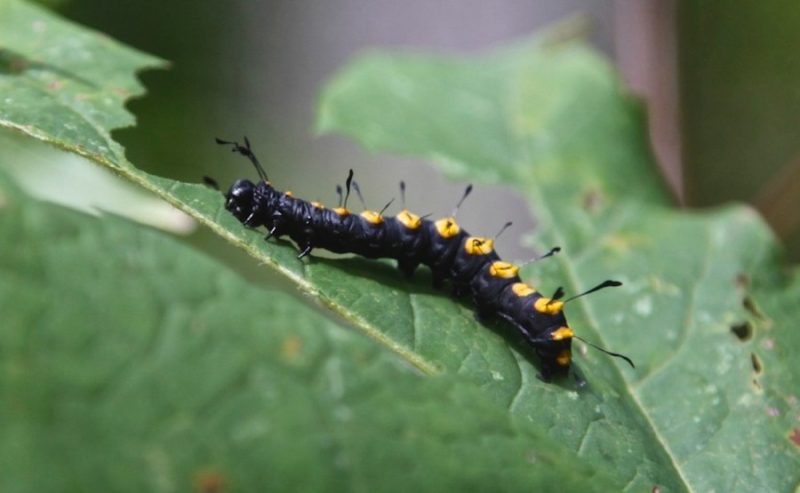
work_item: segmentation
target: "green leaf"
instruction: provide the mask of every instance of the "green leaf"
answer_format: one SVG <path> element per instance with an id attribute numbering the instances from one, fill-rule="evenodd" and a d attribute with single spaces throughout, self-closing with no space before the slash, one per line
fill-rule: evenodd
<path id="1" fill-rule="evenodd" d="M 133 116 L 122 107 L 126 100 L 143 92 L 142 86 L 133 76 L 133 72 L 144 67 L 164 66 L 160 60 L 125 47 L 100 34 L 75 27 L 52 16 L 46 10 L 15 0 L 5 0 L 0 5 L 0 92 L 3 96 L 0 112 L 0 121 L 3 125 L 106 164 L 117 167 L 124 159 L 124 149 L 110 138 L 109 130 L 134 124 Z"/>
<path id="2" fill-rule="evenodd" d="M 590 350 L 583 361 L 595 390 L 579 396 L 580 408 L 569 410 L 582 439 L 578 450 L 592 460 L 603 454 L 612 456 L 622 478 L 648 477 L 648 481 L 694 491 L 788 491 L 800 481 L 799 426 L 800 367 L 791 354 L 800 348 L 797 274 L 780 276 L 774 238 L 751 209 L 739 206 L 698 213 L 671 209 L 646 148 L 641 113 L 607 65 L 582 46 L 530 42 L 476 59 L 399 55 L 370 55 L 352 64 L 326 88 L 321 101 L 319 129 L 347 133 L 369 148 L 425 156 L 453 175 L 515 185 L 532 206 L 531 211 L 541 226 L 534 240 L 541 247 L 561 244 L 566 250 L 540 277 L 549 287 L 564 283 L 575 294 L 610 276 L 625 281 L 623 290 L 585 297 L 568 312 L 576 332 L 633 357 L 639 365 L 633 372 Z M 526 392 L 514 401 L 513 412 L 561 422 L 565 415 L 556 403 L 568 400 L 566 395 L 556 395 L 546 411 L 541 408 L 542 395 Z M 598 399 L 602 404 L 601 418 L 593 420 L 588 412 Z M 613 424 L 619 423 L 626 435 L 615 436 Z M 612 443 L 624 443 L 628 450 L 608 449 Z M 733 331 L 756 333 L 739 340 Z M 650 462 L 659 464 L 658 473 L 647 466 Z"/>
<path id="3" fill-rule="evenodd" d="M 28 86 L 25 103 L 13 113 L 0 112 L 0 124 L 85 155 L 167 199 L 266 264 L 273 267 L 384 346 L 428 374 L 457 374 L 480 387 L 483 394 L 577 453 L 584 461 L 614 474 L 627 490 L 671 490 L 786 491 L 798 483 L 798 452 L 789 437 L 796 425 L 798 367 L 789 358 L 799 345 L 791 324 L 800 318 L 789 294 L 797 292 L 797 280 L 779 276 L 770 234 L 750 211 L 736 207 L 704 214 L 674 211 L 652 168 L 639 110 L 629 101 L 609 67 L 581 46 L 526 42 L 485 56 L 463 59 L 423 56 L 371 56 L 356 63 L 332 83 L 322 98 L 320 128 L 349 133 L 370 147 L 426 156 L 454 175 L 514 184 L 526 196 L 541 227 L 536 240 L 540 246 L 561 245 L 567 254 L 528 273 L 545 290 L 562 284 L 575 293 L 611 276 L 626 281 L 625 288 L 577 300 L 568 311 L 571 323 L 580 335 L 632 356 L 640 366 L 634 371 L 591 349 L 576 359 L 588 385 L 539 383 L 528 352 L 500 325 L 495 332 L 474 322 L 469 308 L 425 287 L 427 279 L 407 282 L 382 263 L 354 259 L 297 261 L 290 244 L 262 242 L 260 233 L 246 231 L 222 209 L 219 195 L 196 185 L 184 184 L 146 174 L 127 162 L 108 134 L 117 122 L 80 113 L 86 131 L 72 132 L 60 121 L 40 117 L 39 109 L 52 99 L 46 89 L 64 71 L 74 72 L 94 84 L 92 95 L 101 101 L 109 90 L 104 71 L 46 55 L 44 48 L 84 35 L 88 53 L 113 52 L 98 68 L 126 59 L 136 61 L 122 72 L 127 85 L 136 86 L 130 71 L 156 62 L 106 40 L 96 42 L 79 29 L 16 1 L 2 4 L 23 19 L 0 27 L 0 44 L 29 60 L 57 65 L 59 70 L 42 70 L 31 64 L 0 74 L 3 87 Z M 730 330 L 748 319 L 756 335 L 742 342 Z M 10 35 L 39 21 L 58 28 Z M 748 292 L 759 309 L 757 316 L 741 307 Z M 754 370 L 751 352 L 762 362 L 760 373 Z M 77 94 L 65 93 L 66 103 L 78 103 Z M 30 48 L 29 37 L 41 38 Z M 101 146 L 87 145 L 100 137 Z"/>
<path id="4" fill-rule="evenodd" d="M 287 295 L 250 285 L 209 259 L 157 233 L 114 218 L 95 219 L 27 199 L 1 183 L 0 248 L 0 313 L 4 313 L 0 334 L 0 464 L 4 464 L 0 487 L 3 491 L 90 491 L 98 488 L 115 491 L 211 491 L 214 483 L 238 491 L 278 490 L 283 491 L 434 491 L 468 489 L 511 491 L 533 488 L 539 490 L 608 491 L 616 485 L 530 424 L 512 417 L 477 388 L 450 375 L 425 379 L 384 350 L 355 332 L 341 328 Z"/>

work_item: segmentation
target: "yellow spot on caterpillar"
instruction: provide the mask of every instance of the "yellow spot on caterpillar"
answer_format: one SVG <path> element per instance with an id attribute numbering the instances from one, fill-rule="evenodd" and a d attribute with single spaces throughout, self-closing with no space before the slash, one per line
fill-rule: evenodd
<path id="1" fill-rule="evenodd" d="M 455 221 L 455 219 L 451 217 L 452 218 L 447 218 L 441 219 L 435 222 L 435 226 L 437 231 L 440 236 L 446 239 L 453 237 L 459 233 L 460 229 L 459 225 Z"/>
<path id="2" fill-rule="evenodd" d="M 371 224 L 376 225 L 383 223 L 383 218 L 378 212 L 366 210 L 361 213 L 361 217 Z"/>
<path id="3" fill-rule="evenodd" d="M 342 217 L 347 216 L 351 213 L 350 212 L 349 210 L 343 207 L 339 207 L 332 209 L 333 212 Z"/>
<path id="4" fill-rule="evenodd" d="M 518 275 L 519 267 L 508 262 L 500 261 L 494 261 L 490 267 L 489 272 L 492 277 L 506 278 L 512 278 Z"/>
<path id="5" fill-rule="evenodd" d="M 412 213 L 406 209 L 405 209 L 396 215 L 396 219 L 408 229 L 413 230 L 420 229 L 422 222 L 420 217 Z"/>
<path id="6" fill-rule="evenodd" d="M 513 293 L 519 297 L 525 297 L 530 295 L 536 293 L 535 289 L 524 283 L 518 282 L 519 283 L 514 283 L 511 287 Z"/>
<path id="7" fill-rule="evenodd" d="M 555 331 L 551 335 L 551 340 L 558 341 L 567 339 L 571 339 L 574 335 L 574 333 L 571 328 L 567 327 L 561 327 Z"/>
<path id="8" fill-rule="evenodd" d="M 293 197 L 293 192 L 289 191 L 285 191 L 284 194 L 285 196 L 289 197 Z"/>
<path id="9" fill-rule="evenodd" d="M 569 366 L 571 362 L 571 349 L 566 349 L 561 351 L 556 358 L 556 363 L 561 366 Z"/>
<path id="10" fill-rule="evenodd" d="M 318 208 L 324 208 L 324 205 L 321 203 L 317 201 L 311 201 L 310 203 L 313 207 Z"/>
<path id="11" fill-rule="evenodd" d="M 555 315 L 561 312 L 564 302 L 560 301 L 554 301 L 549 298 L 544 297 L 537 299 L 534 303 L 534 307 L 536 311 L 547 314 L 551 315 Z"/>
<path id="12" fill-rule="evenodd" d="M 470 255 L 485 255 L 491 253 L 493 249 L 493 240 L 491 239 L 479 237 L 468 237 L 465 242 L 464 247 L 465 251 Z"/>

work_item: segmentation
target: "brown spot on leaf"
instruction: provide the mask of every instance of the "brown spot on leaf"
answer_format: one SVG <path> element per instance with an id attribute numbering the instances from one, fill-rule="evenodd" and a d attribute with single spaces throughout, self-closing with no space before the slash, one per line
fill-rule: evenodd
<path id="1" fill-rule="evenodd" d="M 749 312 L 755 316 L 759 318 L 763 318 L 763 315 L 758 308 L 753 300 L 749 296 L 745 296 L 742 302 L 745 309 Z"/>
<path id="2" fill-rule="evenodd" d="M 792 441 L 796 446 L 800 447 L 800 428 L 794 428 L 791 433 L 789 437 L 790 441 Z"/>
<path id="3" fill-rule="evenodd" d="M 13 58 L 10 62 L 8 66 L 10 72 L 14 74 L 18 74 L 23 72 L 28 69 L 30 65 L 28 61 L 22 58 Z"/>
<path id="4" fill-rule="evenodd" d="M 758 357 L 755 353 L 751 353 L 751 363 L 754 370 L 756 374 L 760 374 L 762 370 L 762 365 L 759 358 Z"/>
<path id="5" fill-rule="evenodd" d="M 659 486 L 658 485 L 654 485 L 652 488 L 651 493 L 661 493 L 661 490 Z"/>
<path id="6" fill-rule="evenodd" d="M 302 341 L 299 337 L 295 336 L 290 336 L 283 341 L 280 351 L 282 359 L 286 361 L 290 361 L 295 359 L 300 352 L 303 346 Z"/>
<path id="7" fill-rule="evenodd" d="M 53 91 L 57 91 L 61 89 L 65 85 L 63 81 L 59 80 L 52 80 L 48 85 L 48 89 L 52 90 Z"/>
<path id="8" fill-rule="evenodd" d="M 742 273 L 738 273 L 735 279 L 735 282 L 737 286 L 744 289 L 744 288 L 748 287 L 750 280 L 749 282 L 749 278 L 746 274 Z"/>
<path id="9" fill-rule="evenodd" d="M 25 70 L 28 66 L 28 64 L 25 58 L 15 53 L 3 48 L 0 48 L 0 73 L 18 74 Z"/>
<path id="10" fill-rule="evenodd" d="M 597 213 L 602 207 L 603 203 L 603 198 L 599 190 L 595 188 L 592 188 L 585 191 L 583 195 L 582 202 L 582 206 L 585 211 L 591 214 Z"/>
<path id="11" fill-rule="evenodd" d="M 201 493 L 220 493 L 224 491 L 225 487 L 225 478 L 217 471 L 209 469 L 210 470 L 202 470 L 196 473 L 194 477 L 194 482 L 195 490 Z"/>

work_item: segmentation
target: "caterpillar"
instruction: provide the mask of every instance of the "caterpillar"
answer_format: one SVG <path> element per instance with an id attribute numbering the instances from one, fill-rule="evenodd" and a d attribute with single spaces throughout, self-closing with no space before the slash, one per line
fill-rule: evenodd
<path id="1" fill-rule="evenodd" d="M 564 290 L 560 287 L 548 298 L 519 278 L 520 266 L 502 260 L 494 249 L 494 241 L 511 223 L 506 224 L 494 238 L 471 235 L 458 224 L 455 217 L 458 209 L 473 189 L 469 184 L 451 216 L 433 221 L 413 213 L 405 207 L 395 216 L 384 215 L 392 200 L 380 211 L 366 209 L 357 215 L 346 207 L 352 188 L 364 202 L 351 169 L 345 184 L 345 193 L 337 186 L 340 201 L 336 208 L 328 208 L 317 202 L 308 202 L 294 197 L 291 191 L 280 191 L 272 186 L 263 167 L 252 150 L 249 140 L 245 137 L 242 143 L 219 139 L 215 141 L 248 158 L 261 179 L 256 183 L 244 178 L 236 180 L 224 194 L 225 208 L 247 228 L 267 228 L 266 240 L 287 236 L 296 243 L 300 251 L 298 258 L 307 257 L 316 247 L 337 253 L 352 253 L 369 258 L 387 258 L 396 260 L 399 271 L 410 277 L 421 264 L 431 269 L 434 287 L 439 288 L 449 281 L 456 296 L 470 296 L 478 321 L 498 316 L 516 329 L 537 354 L 540 362 L 539 378 L 545 382 L 568 373 L 572 360 L 572 339 L 578 339 L 609 355 L 623 359 L 634 367 L 630 357 L 609 351 L 577 336 L 567 322 L 564 312 L 564 305 L 575 299 L 602 289 L 621 285 L 619 281 L 607 280 L 578 295 L 564 300 Z M 203 177 L 206 184 L 221 192 L 218 183 L 210 177 Z M 549 257 L 561 250 L 556 247 L 533 261 Z M 405 185 L 401 181 L 400 190 L 405 203 Z"/>

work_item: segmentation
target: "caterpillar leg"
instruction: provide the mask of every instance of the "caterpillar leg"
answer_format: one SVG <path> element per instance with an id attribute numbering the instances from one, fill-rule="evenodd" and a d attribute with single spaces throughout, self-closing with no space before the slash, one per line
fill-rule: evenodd
<path id="1" fill-rule="evenodd" d="M 265 237 L 265 241 L 269 239 L 273 236 L 277 238 L 287 233 L 289 224 L 285 219 L 283 215 L 280 211 L 275 211 L 272 215 L 270 222 L 272 226 L 271 228 Z"/>
<path id="2" fill-rule="evenodd" d="M 485 323 L 494 316 L 496 312 L 492 309 L 484 304 L 481 303 L 480 300 L 475 297 L 473 297 L 472 301 L 475 308 L 474 317 L 477 322 L 481 323 Z"/>
<path id="3" fill-rule="evenodd" d="M 419 265 L 419 263 L 410 261 L 402 260 L 398 260 L 397 267 L 406 277 L 410 278 L 413 274 Z"/>
<path id="4" fill-rule="evenodd" d="M 259 226 L 258 219 L 257 215 L 258 211 L 254 209 L 243 222 L 244 226 L 251 229 L 255 228 Z"/>
<path id="5" fill-rule="evenodd" d="M 313 249 L 313 245 L 309 242 L 303 249 L 297 258 L 301 259 L 305 257 L 310 254 Z"/>
<path id="6" fill-rule="evenodd" d="M 485 311 L 477 308 L 474 312 L 473 316 L 476 321 L 481 324 L 485 323 L 491 319 L 493 314 L 491 311 Z"/>
<path id="7" fill-rule="evenodd" d="M 432 280 L 432 284 L 435 289 L 442 289 L 444 282 L 446 278 L 446 273 L 442 271 L 432 270 L 432 274 L 433 278 Z"/>

